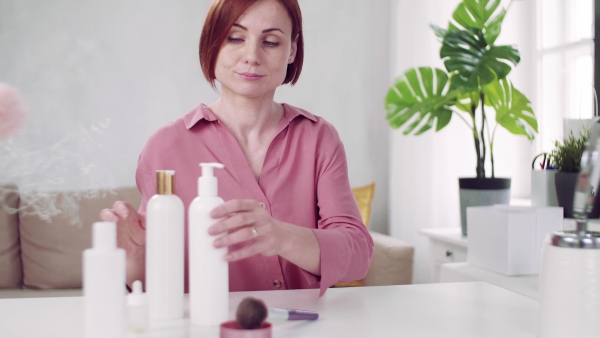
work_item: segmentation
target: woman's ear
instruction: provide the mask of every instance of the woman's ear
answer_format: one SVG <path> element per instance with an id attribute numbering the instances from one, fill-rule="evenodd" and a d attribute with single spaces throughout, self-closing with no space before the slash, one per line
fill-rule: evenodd
<path id="1" fill-rule="evenodd" d="M 290 64 L 294 62 L 296 56 L 297 48 L 298 35 L 296 35 L 291 44 L 291 48 L 290 55 L 288 59 L 288 63 L 290 63 Z"/>

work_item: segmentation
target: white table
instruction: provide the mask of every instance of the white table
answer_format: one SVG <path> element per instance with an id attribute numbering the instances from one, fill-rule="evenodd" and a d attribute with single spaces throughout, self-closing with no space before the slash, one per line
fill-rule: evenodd
<path id="1" fill-rule="evenodd" d="M 534 300 L 485 282 L 456 283 L 344 288 L 329 289 L 323 297 L 319 299 L 317 290 L 294 290 L 243 292 L 230 293 L 230 308 L 232 320 L 238 303 L 247 295 L 263 299 L 269 306 L 317 310 L 321 318 L 312 322 L 274 322 L 273 337 L 446 337 L 466 338 L 470 337 L 505 338 L 535 337 L 538 303 Z M 58 337 L 63 338 L 82 337 L 83 297 L 63 297 L 59 298 L 40 298 L 0 299 L 0 337 L 20 338 L 25 337 Z M 218 337 L 218 327 L 204 328 L 192 325 L 185 319 L 157 326 L 141 334 L 129 333 L 128 338 L 167 337 L 171 338 L 188 337 Z"/>
<path id="2" fill-rule="evenodd" d="M 475 266 L 466 262 L 460 262 L 456 263 L 447 263 L 441 265 L 440 274 L 440 283 L 455 282 L 462 282 L 483 281 L 506 289 L 528 297 L 534 299 L 538 299 L 539 293 L 538 289 L 539 279 L 539 274 L 510 276 Z"/>

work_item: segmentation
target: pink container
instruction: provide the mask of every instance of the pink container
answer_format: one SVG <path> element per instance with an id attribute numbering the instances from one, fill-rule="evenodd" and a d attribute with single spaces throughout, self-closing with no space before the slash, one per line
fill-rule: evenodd
<path id="1" fill-rule="evenodd" d="M 220 324 L 220 338 L 272 338 L 272 325 L 268 322 L 264 322 L 259 328 L 253 329 L 244 329 L 235 321 L 230 321 Z"/>

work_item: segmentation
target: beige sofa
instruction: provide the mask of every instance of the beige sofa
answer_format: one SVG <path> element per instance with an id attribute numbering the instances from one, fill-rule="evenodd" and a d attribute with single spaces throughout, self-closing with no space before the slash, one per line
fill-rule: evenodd
<path id="1" fill-rule="evenodd" d="M 63 192 L 56 195 L 58 210 L 46 220 L 32 212 L 32 208 L 25 206 L 23 201 L 29 201 L 26 195 L 21 197 L 16 186 L 8 185 L 0 186 L 0 298 L 23 297 L 41 297 L 81 295 L 82 279 L 82 251 L 91 246 L 91 224 L 99 220 L 98 215 L 102 208 L 109 207 L 117 200 L 125 200 L 137 206 L 140 201 L 139 191 L 134 187 L 94 192 Z M 366 286 L 400 284 L 411 284 L 414 247 L 393 237 L 377 233 L 372 233 L 375 244 L 375 252 L 370 269 L 363 282 Z"/>

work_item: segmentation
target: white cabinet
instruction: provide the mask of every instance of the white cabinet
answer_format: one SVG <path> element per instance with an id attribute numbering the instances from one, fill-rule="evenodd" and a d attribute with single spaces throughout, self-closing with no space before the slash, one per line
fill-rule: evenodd
<path id="1" fill-rule="evenodd" d="M 430 242 L 430 256 L 429 260 L 430 270 L 430 277 L 432 282 L 439 282 L 440 270 L 441 264 L 455 262 L 467 262 L 467 254 L 468 242 L 467 238 L 462 236 L 460 228 L 426 228 L 418 230 L 420 233 L 428 237 Z"/>
<path id="2" fill-rule="evenodd" d="M 538 274 L 526 275 L 508 276 L 481 268 L 467 263 L 468 243 L 467 237 L 461 236 L 461 229 L 457 227 L 450 228 L 428 228 L 420 229 L 419 233 L 428 237 L 430 245 L 430 254 L 429 261 L 431 282 L 439 283 L 476 281 L 483 281 L 515 292 L 533 299 L 537 299 L 538 295 Z M 588 226 L 589 231 L 600 231 L 600 219 L 590 219 Z M 564 219 L 563 226 L 564 230 L 575 230 L 575 221 L 572 219 Z M 446 263 L 457 263 L 455 264 L 444 264 Z"/>
<path id="3" fill-rule="evenodd" d="M 537 299 L 538 275 L 508 276 L 467 264 L 468 242 L 467 238 L 462 236 L 460 228 L 426 228 L 418 231 L 429 238 L 430 246 L 430 256 L 429 258 L 431 282 L 438 283 L 477 281 L 484 281 L 501 287 L 523 295 L 533 299 Z M 569 228 L 566 221 L 565 228 Z"/>

